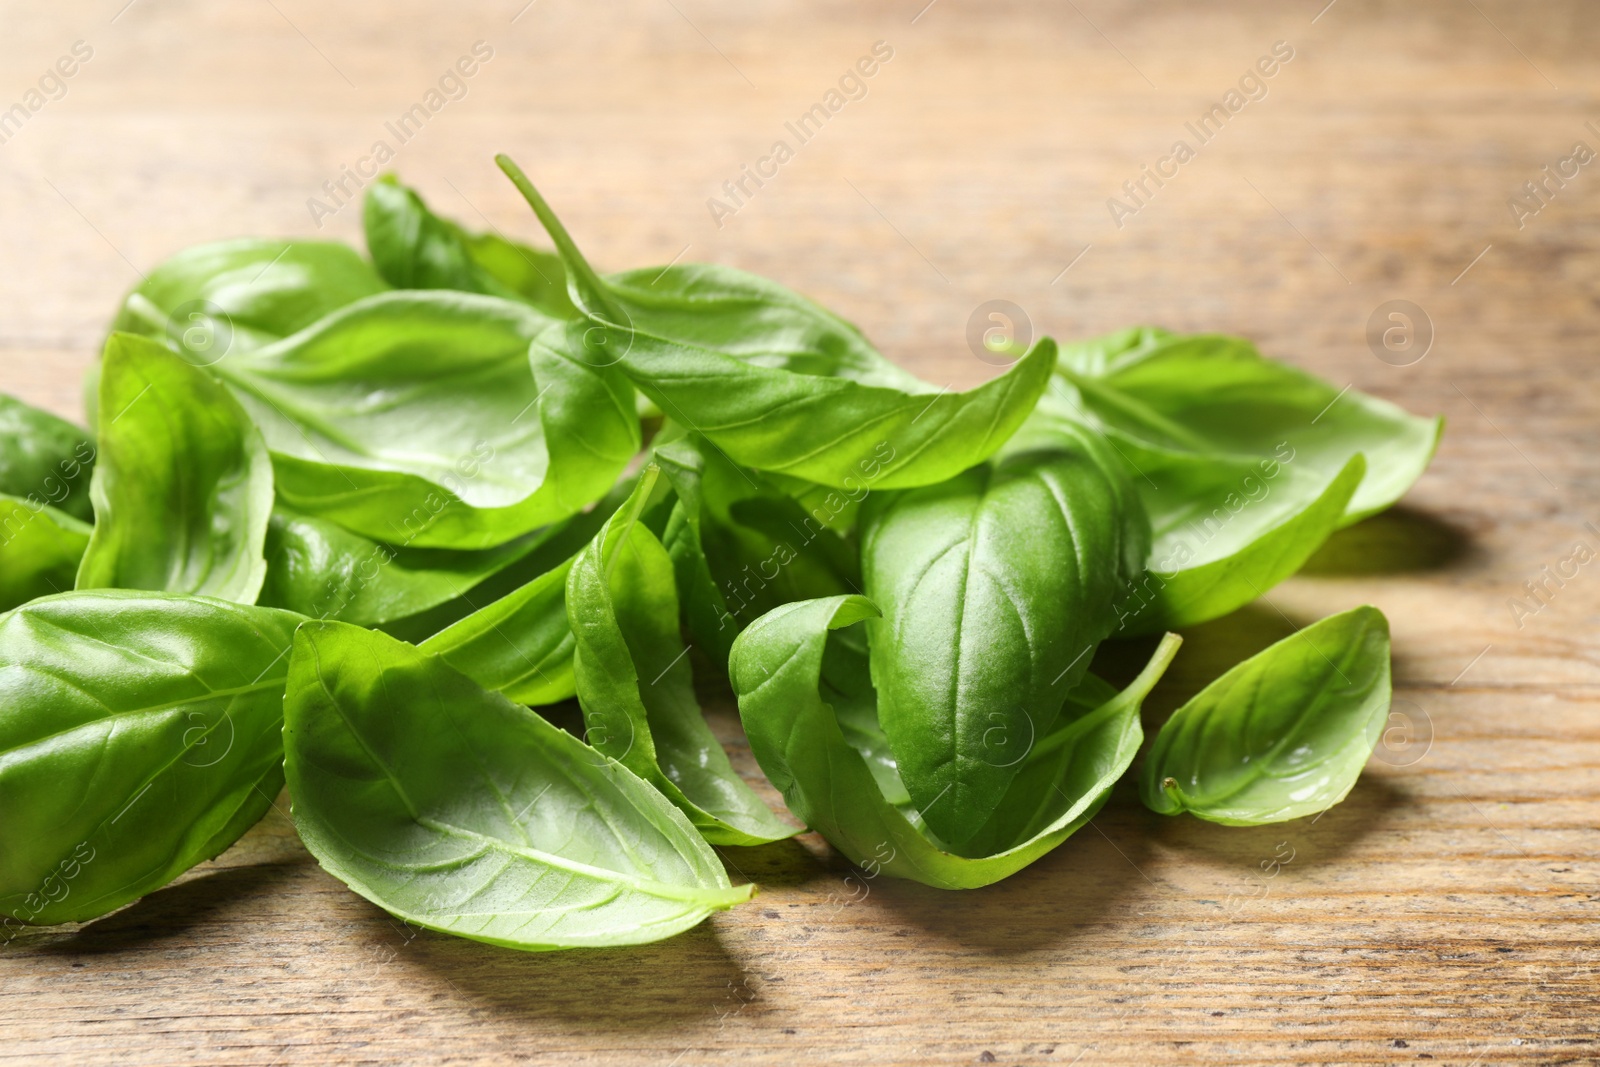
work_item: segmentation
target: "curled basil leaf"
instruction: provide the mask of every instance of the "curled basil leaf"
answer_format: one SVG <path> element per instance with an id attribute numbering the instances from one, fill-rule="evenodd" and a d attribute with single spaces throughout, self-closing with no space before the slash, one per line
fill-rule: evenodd
<path id="1" fill-rule="evenodd" d="M 1173 714 L 1157 735 L 1142 772 L 1141 791 L 1146 806 L 1162 814 L 1191 813 L 1208 820 L 1237 826 L 1281 822 L 1319 812 L 1345 799 L 1381 735 L 1391 701 L 1389 623 L 1377 608 L 1363 606 L 1322 620 L 1282 640 L 1226 672 Z"/>
<path id="2" fill-rule="evenodd" d="M 299 835 L 322 866 L 363 897 L 416 925 L 509 948 L 541 950 L 643 943 L 670 936 L 750 897 L 753 886 L 731 887 L 718 859 L 683 816 L 647 783 L 524 707 L 485 690 L 438 658 L 382 634 L 339 623 L 306 623 L 296 635 L 285 706 L 286 767 Z"/>
<path id="3" fill-rule="evenodd" d="M 111 327 L 115 331 L 137 334 L 161 342 L 198 365 L 212 365 L 226 356 L 259 348 L 305 328 L 339 308 L 385 290 L 385 284 L 367 261 L 348 245 L 332 242 L 238 239 L 204 244 L 183 250 L 157 266 L 128 294 Z"/>
<path id="4" fill-rule="evenodd" d="M 36 507 L 49 506 L 85 523 L 94 519 L 88 487 L 96 452 L 91 437 L 67 421 L 0 393 L 0 494 L 18 498 Z"/>
<path id="5" fill-rule="evenodd" d="M 408 289 L 448 289 L 522 300 L 556 318 L 578 317 L 566 291 L 565 271 L 559 257 L 552 252 L 533 249 L 492 234 L 472 234 L 430 210 L 418 194 L 387 173 L 367 187 L 364 205 L 364 225 L 367 244 L 377 269 L 391 286 Z"/>
<path id="6" fill-rule="evenodd" d="M 596 367 L 535 339 L 553 321 L 520 303 L 455 292 L 406 291 L 383 294 L 351 305 L 284 341 L 214 366 L 259 424 L 272 451 L 280 498 L 293 509 L 326 518 L 377 540 L 416 547 L 485 549 L 571 514 L 603 495 L 640 445 L 640 431 L 629 384 L 614 368 Z"/>
<path id="7" fill-rule="evenodd" d="M 97 520 L 77 576 L 77 588 L 117 587 L 209 595 L 242 603 L 255 603 L 266 573 L 263 547 L 273 502 L 273 467 L 259 430 L 221 384 L 165 347 L 143 337 L 114 333 L 104 352 L 100 382 L 99 455 L 90 486 Z"/>
<path id="8" fill-rule="evenodd" d="M 1120 606 L 1128 630 L 1145 632 L 1217 618 L 1248 602 L 1299 568 L 1331 532 L 1394 503 L 1427 467 L 1442 429 L 1442 419 L 1421 419 L 1383 401 L 1265 358 L 1246 340 L 1217 336 L 1185 336 L 1143 326 L 1061 349 L 1055 380 L 1018 436 L 1023 441 L 1052 440 L 1064 427 L 1082 427 L 1102 435 L 1124 465 L 1144 500 L 1155 529 L 1148 578 Z"/>
<path id="9" fill-rule="evenodd" d="M 991 456 L 1021 423 L 1046 387 L 1055 358 L 1054 343 L 1045 338 L 1002 377 L 961 394 L 923 383 L 884 360 L 855 327 L 776 283 L 725 267 L 685 264 L 599 277 L 539 193 L 507 157 L 496 160 L 521 191 L 551 237 L 565 264 L 570 295 L 592 325 L 566 335 L 593 362 L 617 363 L 666 416 L 709 439 L 737 464 L 845 489 L 865 478 L 886 489 L 939 482 Z"/>
<path id="10" fill-rule="evenodd" d="M 567 580 L 567 614 L 576 643 L 573 664 L 577 691 L 591 744 L 646 779 L 682 809 L 707 840 L 720 844 L 757 845 L 793 835 L 797 830 L 778 819 L 732 769 L 728 757 L 706 723 L 694 693 L 692 671 L 679 631 L 679 611 L 673 563 L 655 535 L 639 519 L 655 486 L 658 470 L 649 468 L 627 502 L 575 560 Z"/>
<path id="11" fill-rule="evenodd" d="M 831 632 L 878 615 L 866 598 L 847 596 L 787 605 L 757 619 L 735 642 L 729 669 L 753 753 L 792 811 L 849 858 L 871 873 L 885 873 L 942 888 L 976 888 L 1006 878 L 1049 852 L 1093 817 L 1134 758 L 1142 738 L 1138 707 L 1177 651 L 1178 637 L 1169 634 L 1135 682 L 1090 711 L 1074 702 L 1042 742 L 1027 772 L 1028 780 L 1048 789 L 1014 801 L 1019 811 L 996 818 L 1028 835 L 1006 842 L 1004 849 L 982 856 L 956 855 L 922 827 L 916 810 L 887 796 L 879 780 L 892 780 L 892 767 L 871 767 L 866 756 L 847 739 L 843 719 L 819 692 Z M 871 729 L 858 719 L 851 733 L 870 738 Z"/>
<path id="12" fill-rule="evenodd" d="M 992 815 L 1030 749 L 1052 727 L 1066 695 L 1086 673 L 1095 646 L 1114 630 L 1113 599 L 1135 574 L 1148 544 L 1148 524 L 1134 497 L 1086 449 L 1015 453 L 995 464 L 977 467 L 939 485 L 867 498 L 862 515 L 862 572 L 866 594 L 884 613 L 867 624 L 879 716 L 907 788 L 929 827 L 951 846 L 960 848 Z"/>
<path id="13" fill-rule="evenodd" d="M 300 619 L 288 613 L 208 598 L 98 590 L 45 597 L 0 617 L 0 799 L 0 917 L 40 926 L 95 918 L 158 888 L 192 866 L 221 852 L 262 816 L 282 787 L 281 736 L 283 692 L 293 631 Z"/>
<path id="14" fill-rule="evenodd" d="M 83 553 L 89 542 L 91 527 L 68 514 L 36 501 L 0 494 L 0 612 L 37 598 L 73 588 Z"/>

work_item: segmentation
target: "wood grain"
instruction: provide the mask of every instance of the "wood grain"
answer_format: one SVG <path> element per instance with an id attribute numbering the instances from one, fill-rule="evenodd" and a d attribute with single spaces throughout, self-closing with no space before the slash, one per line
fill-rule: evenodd
<path id="1" fill-rule="evenodd" d="M 0 150 L 0 388 L 67 414 L 121 292 L 166 255 L 189 244 L 234 234 L 358 236 L 358 207 L 314 225 L 306 204 L 479 39 L 495 54 L 393 162 L 447 214 L 526 237 L 534 227 L 490 157 L 508 150 L 530 171 L 596 261 L 619 268 L 688 257 L 769 273 L 853 317 L 897 360 L 938 384 L 970 385 L 994 373 L 966 345 L 967 318 L 986 299 L 1014 300 L 1037 330 L 1071 338 L 1140 321 L 1250 335 L 1274 355 L 1450 421 L 1437 461 L 1401 508 L 1347 532 L 1267 602 L 1195 631 L 1150 707 L 1155 720 L 1241 655 L 1314 618 L 1364 601 L 1381 605 L 1394 625 L 1397 706 L 1431 729 L 1431 744 L 1377 759 L 1348 801 L 1317 820 L 1243 831 L 1147 814 L 1125 787 L 1087 830 L 1013 880 L 955 895 L 851 872 L 816 838 L 724 855 L 762 890 L 754 902 L 666 943 L 628 951 L 523 955 L 404 928 L 319 871 L 281 811 L 180 883 L 83 929 L 33 932 L 0 948 L 0 1062 L 128 1064 L 341 1062 L 712 1064 L 1600 1063 L 1600 643 L 1592 566 L 1519 625 L 1507 602 L 1600 520 L 1594 344 L 1600 320 L 1600 170 L 1587 166 L 1519 227 L 1506 201 L 1581 141 L 1600 148 L 1593 6 L 1572 2 L 1008 3 L 714 4 L 706 0 L 315 4 L 124 0 L 28 5 L 11 0 L 2 15 L 0 109 L 82 39 L 94 55 Z M 1295 52 L 1249 104 L 1118 229 L 1105 204 L 1280 40 Z M 719 229 L 705 204 L 881 39 L 894 58 Z M 1423 307 L 1435 334 L 1426 358 L 1405 367 L 1375 359 L 1365 333 L 1375 308 L 1397 298 Z M 714 714 L 742 769 L 759 781 L 722 695 Z"/>

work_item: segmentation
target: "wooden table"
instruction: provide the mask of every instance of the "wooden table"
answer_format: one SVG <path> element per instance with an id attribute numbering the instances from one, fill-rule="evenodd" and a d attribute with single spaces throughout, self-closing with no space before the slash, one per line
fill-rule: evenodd
<path id="1" fill-rule="evenodd" d="M 705 0 L 319 4 L 100 0 L 33 5 L 12 0 L 3 14 L 1 108 L 82 41 L 93 54 L 0 148 L 0 388 L 68 414 L 119 295 L 143 272 L 182 246 L 233 234 L 359 236 L 359 207 L 315 213 L 306 201 L 388 139 L 401 174 L 466 224 L 533 236 L 533 222 L 490 158 L 508 150 L 535 176 L 595 260 L 618 268 L 689 257 L 774 275 L 858 320 L 892 357 L 941 385 L 969 386 L 992 374 L 965 340 L 973 309 L 994 298 L 1020 305 L 1034 330 L 1072 338 L 1136 322 L 1245 334 L 1295 364 L 1450 421 L 1438 459 L 1401 508 L 1347 532 L 1269 602 L 1194 631 L 1150 709 L 1156 719 L 1234 660 L 1300 623 L 1364 601 L 1381 605 L 1394 624 L 1397 703 L 1420 732 L 1392 738 L 1348 800 L 1316 821 L 1237 830 L 1148 814 L 1125 785 L 1088 830 L 1001 886 L 959 894 L 853 875 L 816 837 L 725 856 L 762 890 L 755 901 L 668 942 L 635 950 L 526 955 L 403 928 L 320 871 L 277 811 L 222 857 L 123 912 L 76 930 L 36 932 L 0 950 L 0 1063 L 510 1062 L 626 1064 L 1600 1062 L 1600 663 L 1595 564 L 1518 620 L 1509 601 L 1581 541 L 1600 546 L 1595 334 L 1600 321 L 1600 168 L 1592 164 L 1520 212 L 1507 201 L 1583 143 L 1600 149 L 1600 27 L 1584 2 L 1060 3 L 713 4 Z M 721 189 L 761 157 L 880 40 L 893 54 L 762 186 L 735 206 Z M 406 144 L 386 129 L 481 40 L 493 54 Z M 1394 299 L 1416 304 L 1432 344 L 1417 362 L 1368 343 L 1369 319 Z M 1203 146 L 1187 129 L 1281 41 L 1293 52 Z M 1196 154 L 1136 203 L 1122 191 L 1183 138 Z M 724 697 L 712 699 L 716 721 L 753 778 Z"/>

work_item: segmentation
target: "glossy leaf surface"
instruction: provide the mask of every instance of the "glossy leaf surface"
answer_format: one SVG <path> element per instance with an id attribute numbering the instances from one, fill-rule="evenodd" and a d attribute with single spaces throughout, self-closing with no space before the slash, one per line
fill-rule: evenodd
<path id="1" fill-rule="evenodd" d="M 1092 711 L 1062 716 L 1058 737 L 1038 758 L 1053 773 L 1043 815 L 1032 805 L 1016 823 L 1037 831 L 997 852 L 978 857 L 957 855 L 920 827 L 917 813 L 893 802 L 880 787 L 878 775 L 841 729 L 841 721 L 818 691 L 830 632 L 876 616 L 876 609 L 864 598 L 852 596 L 791 604 L 759 618 L 737 639 L 730 661 L 731 676 L 752 751 L 793 812 L 871 874 L 886 873 L 943 888 L 975 888 L 1004 879 L 1052 850 L 1091 818 L 1133 759 L 1142 740 L 1138 706 L 1175 654 L 1178 638 L 1169 636 L 1133 684 Z"/>
<path id="2" fill-rule="evenodd" d="M 655 471 L 646 471 L 631 501 L 618 511 L 574 563 L 567 581 L 567 611 L 576 644 L 573 667 L 590 743 L 652 783 L 683 810 L 708 841 L 721 844 L 759 844 L 792 835 L 797 830 L 778 819 L 732 769 L 728 757 L 706 723 L 694 692 L 691 667 L 679 631 L 679 611 L 672 560 L 653 533 L 638 520 L 655 485 Z"/>
<path id="3" fill-rule="evenodd" d="M 92 521 L 93 514 L 89 496 L 89 480 L 96 453 L 91 436 L 69 422 L 7 395 L 0 394 L 0 493 L 42 506 L 49 506 L 85 522 Z"/>
<path id="4" fill-rule="evenodd" d="M 0 494 L 0 612 L 40 597 L 72 589 L 92 527 L 45 504 Z"/>
<path id="5" fill-rule="evenodd" d="M 206 598 L 120 591 L 93 591 L 50 596 L 0 616 L 0 914 L 40 925 L 92 919 L 164 885 L 190 867 L 221 852 L 263 815 L 282 787 L 281 754 L 282 701 L 293 632 L 300 619 L 292 614 Z"/>
<path id="6" fill-rule="evenodd" d="M 682 815 L 647 783 L 528 710 L 479 686 L 437 657 L 378 633 L 343 624 L 312 622 L 298 632 L 285 705 L 286 768 L 300 837 L 324 868 L 364 897 L 411 923 L 467 938 L 527 950 L 636 944 L 670 936 L 750 897 L 752 886 L 731 887 L 719 861 Z"/>
<path id="7" fill-rule="evenodd" d="M 1085 674 L 1095 646 L 1114 630 L 1113 600 L 1135 574 L 1148 544 L 1146 520 L 1134 501 L 1086 450 L 1017 453 L 994 465 L 977 467 L 940 485 L 868 498 L 862 516 L 862 571 L 865 593 L 884 613 L 867 624 L 879 716 L 906 786 L 930 827 L 944 840 L 959 847 L 988 820 L 1032 746 L 1052 725 L 1067 694 Z"/>
<path id="8" fill-rule="evenodd" d="M 105 348 L 100 381 L 99 455 L 90 486 L 97 520 L 77 576 L 78 588 L 133 588 L 213 596 L 242 603 L 255 603 L 267 569 L 262 551 L 273 504 L 273 467 L 260 432 L 223 385 L 163 346 L 143 337 L 115 333 Z"/>
<path id="9" fill-rule="evenodd" d="M 1144 767 L 1140 788 L 1147 807 L 1166 815 L 1187 811 L 1209 820 L 1238 826 L 1280 822 L 1321 812 L 1347 796 L 1380 737 L 1390 704 L 1390 638 L 1387 620 L 1376 608 L 1365 606 L 1320 620 L 1232 668 L 1175 712 L 1156 737 Z"/>

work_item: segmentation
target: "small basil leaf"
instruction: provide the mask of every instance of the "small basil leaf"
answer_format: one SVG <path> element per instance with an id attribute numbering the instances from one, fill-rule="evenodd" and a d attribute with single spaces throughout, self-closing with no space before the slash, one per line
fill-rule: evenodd
<path id="1" fill-rule="evenodd" d="M 634 944 L 666 938 L 750 897 L 753 886 L 732 887 L 716 856 L 678 811 L 648 784 L 532 712 L 480 687 L 440 659 L 384 635 L 345 624 L 307 622 L 296 635 L 285 706 L 284 744 L 294 819 L 303 841 L 324 868 L 366 899 L 415 925 L 524 951 Z"/>
<path id="2" fill-rule="evenodd" d="M 288 613 L 206 598 L 99 590 L 46 597 L 0 617 L 0 811 L 0 914 L 38 925 L 91 920 L 158 888 L 192 866 L 221 852 L 262 816 L 282 788 L 281 735 L 283 694 L 293 630 L 301 619 Z"/>
<path id="3" fill-rule="evenodd" d="M 775 283 L 724 268 L 692 264 L 599 277 L 535 188 L 507 157 L 496 160 L 524 195 L 551 237 L 566 267 L 570 295 L 593 325 L 567 335 L 594 362 L 617 363 L 666 416 L 707 437 L 736 464 L 847 489 L 865 478 L 886 489 L 939 482 L 990 456 L 1021 423 L 1045 389 L 1055 358 L 1054 342 L 1043 339 L 1002 377 L 961 394 L 923 383 L 883 360 L 854 327 Z"/>
<path id="4" fill-rule="evenodd" d="M 387 288 L 370 263 L 345 244 L 325 242 L 242 239 L 210 243 L 185 249 L 159 265 L 128 295 L 112 326 L 112 330 L 141 335 L 161 342 L 199 365 L 210 365 L 231 354 L 253 350 L 302 330 L 331 312 Z"/>
<path id="5" fill-rule="evenodd" d="M 103 356 L 100 384 L 99 455 L 90 486 L 97 520 L 77 576 L 77 588 L 119 587 L 207 595 L 243 603 L 255 603 L 267 571 L 263 548 L 273 503 L 273 471 L 264 440 L 250 418 L 219 382 L 166 348 L 144 337 L 113 333 Z"/>
<path id="6" fill-rule="evenodd" d="M 757 619 L 735 642 L 729 669 L 753 753 L 792 811 L 848 857 L 872 874 L 885 873 L 942 888 L 976 888 L 1006 878 L 1052 850 L 1094 816 L 1134 757 L 1142 737 L 1138 716 L 1140 703 L 1162 674 L 1177 648 L 1177 637 L 1170 636 L 1134 682 L 1085 717 L 1073 712 L 1072 723 L 1089 720 L 1066 732 L 1060 750 L 1052 749 L 1060 777 L 1049 783 L 1054 804 L 1048 821 L 1033 835 L 991 855 L 972 857 L 953 854 L 919 827 L 915 813 L 902 810 L 880 788 L 878 774 L 847 739 L 840 720 L 818 692 L 830 633 L 878 614 L 870 601 L 856 595 L 787 605 Z"/>
<path id="7" fill-rule="evenodd" d="M 995 465 L 978 467 L 939 485 L 867 498 L 862 514 L 862 571 L 866 594 L 884 613 L 867 624 L 879 715 L 907 788 L 930 829 L 958 849 L 990 818 L 1030 748 L 1053 724 L 1067 694 L 1085 674 L 1094 648 L 1116 626 L 1112 602 L 1145 552 L 1149 528 L 1133 494 L 1118 492 L 1116 477 L 1085 449 L 1013 454 Z"/>
<path id="8" fill-rule="evenodd" d="M 627 381 L 613 369 L 590 366 L 534 339 L 553 321 L 520 303 L 464 293 L 411 291 L 385 294 L 359 302 L 272 346 L 214 366 L 261 426 L 273 454 L 281 500 L 298 511 L 327 518 L 374 539 L 418 547 L 485 549 L 571 514 L 604 494 L 639 446 L 639 425 Z"/>
<path id="9" fill-rule="evenodd" d="M 798 830 L 778 819 L 732 769 L 728 757 L 706 723 L 695 696 L 691 668 L 679 632 L 679 611 L 672 561 L 653 533 L 639 519 L 654 488 L 657 471 L 648 468 L 629 503 L 617 512 L 574 563 L 567 581 L 567 613 L 576 642 L 573 664 L 577 691 L 592 745 L 653 784 L 682 809 L 707 840 L 720 844 L 757 845 L 790 836 Z"/>
<path id="10" fill-rule="evenodd" d="M 93 514 L 88 490 L 89 474 L 95 459 L 95 450 L 91 437 L 69 422 L 0 393 L 0 494 L 18 498 L 38 506 L 50 506 L 79 520 L 92 522 Z"/>
<path id="11" fill-rule="evenodd" d="M 686 434 L 654 442 L 654 458 L 677 496 L 661 537 L 674 566 L 678 594 L 683 611 L 685 624 L 697 644 L 723 666 L 740 625 L 729 610 L 728 603 L 710 566 L 703 529 L 706 522 L 702 485 L 708 460 L 706 451 L 694 437 Z"/>
<path id="12" fill-rule="evenodd" d="M 1158 734 L 1142 771 L 1141 792 L 1146 806 L 1165 815 L 1187 811 L 1208 820 L 1237 826 L 1286 821 L 1325 810 L 1348 795 L 1380 736 L 1390 703 L 1390 640 L 1387 620 L 1376 608 L 1365 606 L 1326 618 L 1273 645 L 1228 671 L 1175 712 Z"/>
<path id="13" fill-rule="evenodd" d="M 364 205 L 364 223 L 367 245 L 378 270 L 389 284 L 401 289 L 451 289 L 525 301 L 556 318 L 579 317 L 566 292 L 565 272 L 559 257 L 551 252 L 532 249 L 490 234 L 474 235 L 430 210 L 419 195 L 388 173 L 367 187 Z"/>
<path id="14" fill-rule="evenodd" d="M 5 611 L 39 597 L 71 589 L 91 531 L 90 526 L 67 514 L 41 503 L 0 494 L 0 611 Z"/>

